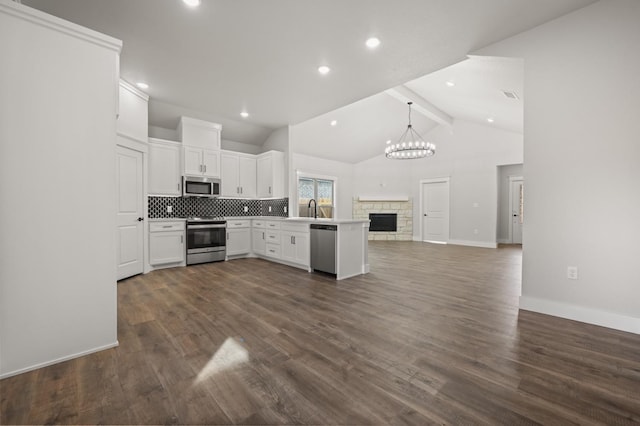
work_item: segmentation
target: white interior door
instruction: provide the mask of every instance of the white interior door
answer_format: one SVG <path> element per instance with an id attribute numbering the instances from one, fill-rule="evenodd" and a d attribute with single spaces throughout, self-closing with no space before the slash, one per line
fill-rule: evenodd
<path id="1" fill-rule="evenodd" d="M 143 178 L 142 153 L 118 145 L 116 157 L 117 195 L 117 272 L 118 280 L 132 276 L 143 272 Z"/>
<path id="2" fill-rule="evenodd" d="M 510 193 L 511 223 L 510 227 L 511 243 L 516 244 L 522 244 L 522 228 L 524 219 L 523 215 L 524 191 L 523 179 L 512 179 L 510 183 Z"/>
<path id="3" fill-rule="evenodd" d="M 449 238 L 449 179 L 440 181 L 423 181 L 421 191 L 422 207 L 421 205 L 422 223 L 422 240 L 432 242 L 448 242 Z"/>

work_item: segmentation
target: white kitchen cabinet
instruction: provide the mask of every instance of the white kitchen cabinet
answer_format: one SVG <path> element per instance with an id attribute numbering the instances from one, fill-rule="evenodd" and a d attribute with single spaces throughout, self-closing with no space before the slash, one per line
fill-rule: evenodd
<path id="1" fill-rule="evenodd" d="M 256 197 L 256 160 L 255 156 L 249 154 L 245 154 L 228 151 L 221 151 L 221 172 L 222 196 L 250 198 Z"/>
<path id="2" fill-rule="evenodd" d="M 261 198 L 281 198 L 285 196 L 285 177 L 284 153 L 276 151 L 271 151 L 257 156 L 257 196 Z"/>
<path id="3" fill-rule="evenodd" d="M 219 124 L 182 116 L 177 127 L 177 132 L 183 145 L 193 147 L 211 150 L 220 150 L 221 146 L 221 125 Z"/>
<path id="4" fill-rule="evenodd" d="M 310 262 L 310 254 L 309 225 L 297 223 L 293 224 L 288 223 L 282 225 L 281 234 L 281 260 L 308 267 Z"/>
<path id="5" fill-rule="evenodd" d="M 281 225 L 279 221 L 265 221 L 265 256 L 271 257 L 279 259 L 281 255 L 281 238 L 280 225 Z"/>
<path id="6" fill-rule="evenodd" d="M 215 178 L 220 177 L 220 151 L 187 146 L 184 146 L 183 151 L 183 156 L 184 174 L 194 176 L 214 177 Z"/>
<path id="7" fill-rule="evenodd" d="M 251 233 L 250 220 L 229 220 L 227 223 L 227 248 L 226 246 L 227 256 L 247 255 L 251 252 Z"/>
<path id="8" fill-rule="evenodd" d="M 148 191 L 149 195 L 164 196 L 181 196 L 181 190 L 180 146 L 178 143 L 154 138 L 149 138 L 149 159 L 148 172 L 149 176 Z"/>
<path id="9" fill-rule="evenodd" d="M 149 262 L 152 266 L 182 263 L 185 261 L 185 223 L 182 221 L 163 221 L 161 222 L 152 222 L 149 227 Z"/>
<path id="10" fill-rule="evenodd" d="M 120 80 L 119 89 L 119 100 L 118 115 L 116 123 L 117 125 L 116 129 L 118 134 L 140 142 L 147 142 L 148 136 L 148 96 L 124 80 Z"/>
<path id="11" fill-rule="evenodd" d="M 252 252 L 257 255 L 266 255 L 266 237 L 265 222 L 262 220 L 252 220 L 251 226 L 252 228 Z"/>

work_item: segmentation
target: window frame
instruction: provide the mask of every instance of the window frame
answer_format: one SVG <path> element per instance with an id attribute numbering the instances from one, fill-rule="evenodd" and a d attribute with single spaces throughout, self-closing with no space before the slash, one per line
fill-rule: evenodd
<path id="1" fill-rule="evenodd" d="M 317 203 L 317 180 L 321 180 L 332 181 L 333 185 L 333 202 L 332 206 L 333 218 L 337 218 L 338 206 L 337 198 L 338 184 L 338 178 L 335 176 L 325 175 L 314 173 L 305 172 L 301 170 L 296 170 L 296 217 L 300 217 L 299 212 L 300 201 L 299 184 L 300 179 L 312 179 L 315 181 L 314 186 L 314 193 Z"/>

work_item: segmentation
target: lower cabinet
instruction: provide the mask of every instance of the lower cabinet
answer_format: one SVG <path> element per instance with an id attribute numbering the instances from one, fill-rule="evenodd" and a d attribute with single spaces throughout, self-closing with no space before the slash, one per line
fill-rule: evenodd
<path id="1" fill-rule="evenodd" d="M 227 244 L 226 248 L 227 256 L 244 255 L 251 253 L 251 235 L 250 220 L 231 220 L 227 222 Z"/>
<path id="2" fill-rule="evenodd" d="M 281 259 L 284 261 L 297 264 L 306 267 L 308 267 L 310 263 L 310 250 L 309 225 L 301 223 L 286 223 L 282 225 L 281 232 Z"/>
<path id="3" fill-rule="evenodd" d="M 263 228 L 252 228 L 252 250 L 254 254 L 261 255 L 266 255 L 266 250 L 265 229 Z"/>
<path id="4" fill-rule="evenodd" d="M 181 263 L 185 261 L 186 252 L 185 247 L 185 223 L 180 220 L 175 222 L 163 222 L 151 223 L 149 227 L 149 263 L 153 266 L 177 263 Z"/>

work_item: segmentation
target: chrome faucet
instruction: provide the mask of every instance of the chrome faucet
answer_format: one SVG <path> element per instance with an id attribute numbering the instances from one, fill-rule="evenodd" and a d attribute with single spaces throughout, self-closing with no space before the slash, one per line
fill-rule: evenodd
<path id="1" fill-rule="evenodd" d="M 314 219 L 317 219 L 317 203 L 315 199 L 310 199 L 308 205 L 308 209 L 312 208 L 311 207 L 311 202 L 315 203 L 314 204 Z"/>

